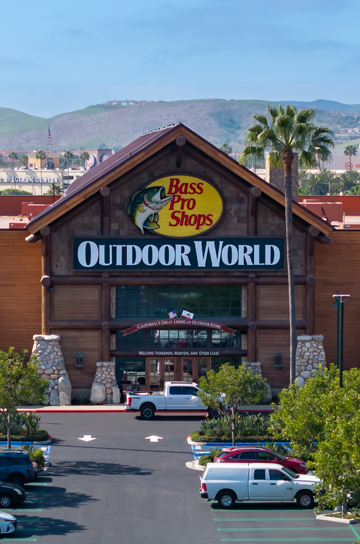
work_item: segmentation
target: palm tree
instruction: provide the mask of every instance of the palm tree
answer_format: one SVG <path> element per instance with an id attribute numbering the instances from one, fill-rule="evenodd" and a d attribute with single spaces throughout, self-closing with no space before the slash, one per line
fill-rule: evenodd
<path id="1" fill-rule="evenodd" d="M 338 176 L 338 180 L 340 184 L 341 190 L 344 195 L 349 191 L 355 187 L 356 187 L 359 181 L 359 173 L 355 171 L 350 171 L 342 173 Z"/>
<path id="2" fill-rule="evenodd" d="M 350 145 L 347 145 L 344 150 L 344 155 L 350 157 L 350 171 L 352 170 L 351 157 L 357 155 L 358 148 L 354 145 Z"/>
<path id="3" fill-rule="evenodd" d="M 328 190 L 328 186 L 326 180 L 317 174 L 311 173 L 305 183 L 303 183 L 302 188 L 308 190 L 307 195 L 326 195 Z"/>
<path id="4" fill-rule="evenodd" d="M 24 154 L 19 157 L 19 162 L 20 166 L 27 166 L 28 164 L 28 155 Z"/>
<path id="5" fill-rule="evenodd" d="M 279 108 L 268 106 L 268 115 L 253 115 L 257 123 L 247 129 L 247 134 L 245 142 L 246 146 L 242 154 L 242 160 L 251 155 L 257 156 L 260 152 L 264 154 L 265 150 L 270 147 L 270 163 L 274 166 L 284 165 L 285 195 L 285 215 L 289 303 L 290 347 L 290 383 L 294 382 L 296 374 L 296 324 L 293 256 L 292 179 L 292 166 L 295 152 L 299 153 L 300 162 L 303 166 L 312 167 L 316 164 L 316 157 L 320 156 L 324 161 L 330 154 L 329 147 L 333 147 L 333 132 L 325 127 L 313 125 L 315 114 L 314 110 L 303 110 L 297 111 L 296 107 L 289 105 L 285 106 L 279 105 Z"/>
<path id="6" fill-rule="evenodd" d="M 69 173 L 70 165 L 71 161 L 74 157 L 73 153 L 69 150 L 68 150 L 64 152 L 64 156 L 65 164 L 67 164 L 68 172 L 68 183 L 69 181 Z"/>
<path id="7" fill-rule="evenodd" d="M 232 154 L 232 146 L 231 146 L 227 143 L 222 143 L 219 147 L 220 150 L 229 155 L 231 152 Z"/>
<path id="8" fill-rule="evenodd" d="M 88 152 L 84 151 L 80 154 L 80 160 L 83 161 L 83 164 L 85 168 L 85 164 L 87 160 L 88 160 L 90 156 Z"/>
<path id="9" fill-rule="evenodd" d="M 41 192 L 41 196 L 42 194 L 42 162 L 47 159 L 46 153 L 42 150 L 41 150 L 36 153 L 36 159 L 39 159 L 40 161 L 40 178 Z"/>
<path id="10" fill-rule="evenodd" d="M 17 160 L 18 158 L 18 156 L 16 152 L 12 151 L 8 154 L 8 158 L 11 159 L 13 172 L 13 182 L 15 183 L 14 166 L 14 160 Z"/>

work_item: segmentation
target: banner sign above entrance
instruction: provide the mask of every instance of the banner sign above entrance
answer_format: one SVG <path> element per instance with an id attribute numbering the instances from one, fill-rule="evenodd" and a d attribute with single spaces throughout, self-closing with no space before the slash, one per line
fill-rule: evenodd
<path id="1" fill-rule="evenodd" d="M 193 237 L 204 233 L 215 226 L 222 216 L 223 210 L 222 197 L 214 186 L 205 180 L 191 176 L 181 175 L 162 177 L 152 182 L 142 189 L 135 192 L 132 196 L 127 209 L 128 215 L 143 234 L 155 233 L 166 237 L 179 238 Z"/>
<path id="2" fill-rule="evenodd" d="M 213 329 L 228 333 L 235 336 L 236 331 L 233 329 L 221 324 L 215 323 L 206 320 L 186 319 L 176 318 L 174 319 L 154 320 L 154 321 L 139 323 L 128 328 L 122 331 L 124 336 L 146 329 L 155 329 L 167 327 L 173 328 L 171 327 L 177 328 L 180 326 L 188 326 L 196 328 L 204 328 Z"/>
<path id="3" fill-rule="evenodd" d="M 184 270 L 218 269 L 247 270 L 284 270 L 284 238 L 254 238 L 236 238 L 189 240 L 178 241 L 170 240 L 166 242 L 162 240 L 145 238 L 138 239 L 94 238 L 75 238 L 73 246 L 74 270 L 153 270 Z"/>

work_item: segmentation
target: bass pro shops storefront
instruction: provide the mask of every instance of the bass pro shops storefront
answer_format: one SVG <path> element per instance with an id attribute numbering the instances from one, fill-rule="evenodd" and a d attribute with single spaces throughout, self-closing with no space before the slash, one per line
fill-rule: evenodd
<path id="1" fill-rule="evenodd" d="M 283 387 L 289 383 L 289 337 L 287 279 L 285 251 L 284 195 L 184 126 L 180 124 L 144 135 L 74 182 L 63 197 L 28 223 L 28 242 L 42 244 L 42 335 L 58 335 L 66 369 L 74 391 L 89 392 L 101 363 L 115 362 L 117 382 L 148 390 L 161 390 L 166 380 L 196 381 L 210 370 L 228 362 L 235 365 L 257 363 L 253 368 L 262 373 L 272 387 Z M 314 335 L 314 245 L 327 242 L 331 227 L 294 202 L 293 208 L 295 281 L 298 334 Z M 274 353 L 282 353 L 281 365 L 274 366 Z"/>

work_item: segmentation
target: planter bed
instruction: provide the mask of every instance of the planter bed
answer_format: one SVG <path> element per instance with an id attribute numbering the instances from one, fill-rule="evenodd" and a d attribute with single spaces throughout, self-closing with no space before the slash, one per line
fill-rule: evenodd
<path id="1" fill-rule="evenodd" d="M 321 514 L 316 516 L 316 520 L 329 521 L 345 524 L 356 524 L 359 522 L 355 519 L 350 517 L 348 518 L 342 518 L 342 517 L 335 514 L 336 513 L 332 513 L 330 514 Z"/>

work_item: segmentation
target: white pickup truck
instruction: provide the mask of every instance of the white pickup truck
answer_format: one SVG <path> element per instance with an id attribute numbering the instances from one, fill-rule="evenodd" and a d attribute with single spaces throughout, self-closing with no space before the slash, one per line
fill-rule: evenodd
<path id="1" fill-rule="evenodd" d="M 232 508 L 236 501 L 291 501 L 296 500 L 299 507 L 304 508 L 311 508 L 314 504 L 313 486 L 321 480 L 311 474 L 302 475 L 293 473 L 290 469 L 274 463 L 208 463 L 204 473 L 200 478 L 201 482 L 200 496 L 209 500 L 217 500 L 219 505 L 223 508 Z"/>
<path id="2" fill-rule="evenodd" d="M 136 393 L 128 392 L 127 395 L 126 407 L 127 411 L 140 411 L 142 418 L 150 420 L 153 419 L 156 411 L 185 411 L 189 412 L 196 411 L 202 411 L 206 412 L 207 408 L 201 404 L 200 400 L 197 396 L 199 389 L 196 383 L 173 381 L 165 382 L 165 388 L 163 392 L 149 393 Z"/>

